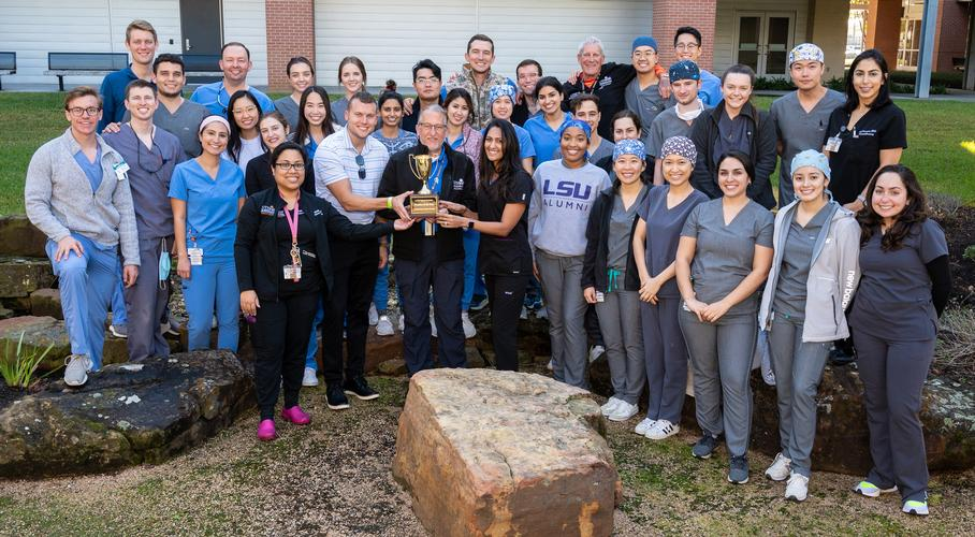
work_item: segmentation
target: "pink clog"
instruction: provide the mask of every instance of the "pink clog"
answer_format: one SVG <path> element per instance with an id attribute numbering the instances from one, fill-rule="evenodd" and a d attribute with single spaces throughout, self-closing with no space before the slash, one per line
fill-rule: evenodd
<path id="1" fill-rule="evenodd" d="M 308 425 L 311 421 L 310 416 L 302 410 L 300 406 L 296 405 L 290 408 L 286 408 L 282 410 L 281 415 L 283 419 L 296 425 Z"/>

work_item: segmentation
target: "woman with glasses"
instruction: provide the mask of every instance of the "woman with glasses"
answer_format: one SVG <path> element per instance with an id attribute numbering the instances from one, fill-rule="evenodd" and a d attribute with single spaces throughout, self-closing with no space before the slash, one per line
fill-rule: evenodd
<path id="1" fill-rule="evenodd" d="M 331 110 L 334 114 L 334 119 L 332 120 L 336 125 L 344 127 L 347 122 L 346 113 L 352 96 L 358 92 L 366 89 L 367 78 L 366 71 L 364 64 L 360 59 L 354 56 L 349 56 L 341 59 L 338 70 L 338 81 L 344 90 L 344 96 L 337 101 L 331 104 Z"/>
<path id="2" fill-rule="evenodd" d="M 287 141 L 291 131 L 288 122 L 281 112 L 275 111 L 263 116 L 259 124 L 261 137 L 267 151 L 249 162 L 245 174 L 245 187 L 248 196 L 275 186 L 273 171 L 270 161 L 271 154 L 276 147 Z M 315 194 L 314 181 L 307 181 L 302 184 L 302 189 L 309 193 Z M 311 174 L 312 168 L 310 162 L 306 173 Z"/>
<path id="3" fill-rule="evenodd" d="M 301 112 L 292 140 L 304 146 L 310 160 L 313 160 L 318 145 L 328 136 L 342 128 L 335 123 L 328 93 L 322 86 L 311 86 L 303 92 L 299 108 Z"/>
<path id="4" fill-rule="evenodd" d="M 287 121 L 288 125 L 294 126 L 298 124 L 301 97 L 305 89 L 315 84 L 315 71 L 314 66 L 310 60 L 302 56 L 298 56 L 293 58 L 287 63 L 286 72 L 291 90 L 290 94 L 274 102 L 275 110 L 281 113 Z"/>
<path id="5" fill-rule="evenodd" d="M 229 139 L 223 157 L 236 163 L 242 174 L 250 160 L 264 153 L 264 149 L 258 127 L 263 111 L 255 96 L 247 90 L 239 90 L 231 97 L 228 109 L 229 113 L 230 124 Z"/>
<path id="6" fill-rule="evenodd" d="M 178 274 L 182 280 L 183 292 L 188 317 L 188 350 L 208 349 L 210 345 L 210 332 L 215 304 L 218 327 L 217 347 L 237 352 L 239 335 L 238 314 L 238 290 L 234 264 L 233 244 L 237 225 L 237 214 L 246 197 L 243 172 L 236 165 L 220 156 L 225 152 L 232 127 L 222 116 L 212 115 L 204 119 L 199 130 L 203 152 L 200 156 L 176 166 L 170 186 L 169 193 L 173 212 Z"/>

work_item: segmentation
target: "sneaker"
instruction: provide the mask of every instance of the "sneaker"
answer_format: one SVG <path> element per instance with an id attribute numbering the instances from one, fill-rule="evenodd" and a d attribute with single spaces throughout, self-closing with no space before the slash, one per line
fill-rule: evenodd
<path id="1" fill-rule="evenodd" d="M 349 380 L 344 384 L 343 389 L 345 393 L 353 395 L 361 400 L 373 400 L 378 398 L 380 395 L 369 386 L 365 378 L 360 376 Z"/>
<path id="2" fill-rule="evenodd" d="M 437 339 L 438 335 L 437 326 L 435 321 L 435 317 L 432 307 L 430 311 L 429 321 L 431 328 L 431 336 Z"/>
<path id="3" fill-rule="evenodd" d="M 528 318 L 528 309 L 524 306 L 523 306 L 520 313 L 519 318 L 522 320 L 527 320 Z"/>
<path id="4" fill-rule="evenodd" d="M 218 325 L 218 320 L 215 314 L 212 316 L 211 323 L 211 330 L 216 329 L 217 329 Z"/>
<path id="5" fill-rule="evenodd" d="M 588 355 L 589 359 L 589 363 L 593 363 L 598 359 L 605 354 L 606 350 L 604 346 L 600 345 L 594 345 L 590 350 Z"/>
<path id="6" fill-rule="evenodd" d="M 308 367 L 304 367 L 304 373 L 302 383 L 302 387 L 311 387 L 318 386 L 319 382 L 317 377 L 317 373 L 316 369 Z"/>
<path id="7" fill-rule="evenodd" d="M 908 500 L 902 507 L 902 512 L 913 515 L 920 516 L 925 516 L 929 515 L 927 501 Z"/>
<path id="8" fill-rule="evenodd" d="M 405 314 L 401 311 L 398 316 L 398 329 L 402 334 L 405 330 Z"/>
<path id="9" fill-rule="evenodd" d="M 374 303 L 371 303 L 368 312 L 368 322 L 370 326 L 376 326 L 378 322 L 379 318 L 378 312 Z"/>
<path id="10" fill-rule="evenodd" d="M 692 455 L 699 459 L 709 459 L 718 446 L 720 442 L 719 438 L 709 433 L 705 432 L 703 435 L 692 448 Z"/>
<path id="11" fill-rule="evenodd" d="M 607 416 L 614 411 L 619 404 L 624 402 L 612 395 L 607 401 L 607 402 L 600 407 L 601 413 L 603 416 Z"/>
<path id="12" fill-rule="evenodd" d="M 260 421 L 257 433 L 257 438 L 261 441 L 270 441 L 276 439 L 276 431 L 274 419 L 267 419 Z"/>
<path id="13" fill-rule="evenodd" d="M 474 338 L 477 334 L 476 328 L 470 319 L 468 312 L 462 312 L 462 322 L 465 339 L 469 339 Z"/>
<path id="14" fill-rule="evenodd" d="M 748 482 L 749 478 L 749 468 L 747 458 L 746 456 L 733 456 L 730 461 L 729 468 L 728 481 L 735 484 L 744 484 Z"/>
<path id="15" fill-rule="evenodd" d="M 537 310 L 535 314 L 536 318 L 541 319 L 548 319 L 548 316 L 547 309 L 544 305 Z"/>
<path id="16" fill-rule="evenodd" d="M 554 360 L 552 359 L 550 359 L 547 364 L 546 367 L 549 371 L 554 371 Z"/>
<path id="17" fill-rule="evenodd" d="M 475 311 L 480 311 L 489 305 L 489 301 L 487 296 L 474 296 L 471 304 L 469 309 Z"/>
<path id="18" fill-rule="evenodd" d="M 634 404 L 630 404 L 622 400 L 620 403 L 607 417 L 610 421 L 621 422 L 629 420 L 637 414 L 639 410 L 638 406 Z"/>
<path id="19" fill-rule="evenodd" d="M 281 416 L 284 420 L 297 425 L 308 425 L 311 421 L 310 417 L 300 406 L 296 405 L 290 408 L 282 409 Z"/>
<path id="20" fill-rule="evenodd" d="M 645 436 L 647 432 L 653 427 L 656 421 L 649 418 L 646 418 L 639 423 L 638 423 L 633 432 L 638 435 Z"/>
<path id="21" fill-rule="evenodd" d="M 78 387 L 84 385 L 88 379 L 87 373 L 91 370 L 91 363 L 86 355 L 72 354 L 66 358 L 65 362 L 66 366 L 64 376 L 64 381 L 67 386 L 74 387 Z"/>
<path id="22" fill-rule="evenodd" d="M 897 491 L 896 486 L 884 489 L 878 487 L 869 481 L 863 480 L 856 485 L 854 492 L 866 497 L 872 498 L 876 498 L 883 494 L 895 492 Z"/>
<path id="23" fill-rule="evenodd" d="M 176 320 L 171 318 L 168 323 L 165 323 L 165 326 L 168 328 L 162 332 L 166 335 L 177 336 L 181 335 L 180 334 L 180 330 L 184 327 L 180 322 Z"/>
<path id="24" fill-rule="evenodd" d="M 349 401 L 344 392 L 341 385 L 336 383 L 337 384 L 329 384 L 327 387 L 326 396 L 328 409 L 336 410 L 349 409 Z"/>
<path id="25" fill-rule="evenodd" d="M 649 439 L 654 440 L 662 440 L 674 435 L 680 431 L 680 426 L 671 422 L 668 420 L 659 420 L 646 432 L 645 436 Z"/>
<path id="26" fill-rule="evenodd" d="M 766 477 L 774 481 L 783 481 L 790 478 L 790 468 L 791 460 L 783 455 L 780 451 L 774 458 L 773 462 L 765 472 Z M 791 474 L 795 476 L 800 474 Z"/>
<path id="27" fill-rule="evenodd" d="M 116 338 L 125 339 L 128 337 L 127 330 L 127 326 L 123 324 L 110 324 L 109 330 L 112 336 Z"/>
<path id="28" fill-rule="evenodd" d="M 803 502 L 807 498 L 809 477 L 796 473 L 791 473 L 789 477 L 785 493 L 785 499 L 797 502 Z"/>
<path id="29" fill-rule="evenodd" d="M 382 336 L 391 336 L 395 334 L 394 330 L 393 325 L 391 321 L 387 315 L 384 314 L 379 316 L 376 326 L 376 331 L 377 335 Z"/>

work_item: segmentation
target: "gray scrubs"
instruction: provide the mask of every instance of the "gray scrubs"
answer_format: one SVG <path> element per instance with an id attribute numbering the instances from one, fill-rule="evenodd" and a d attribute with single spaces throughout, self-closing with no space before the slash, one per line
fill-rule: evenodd
<path id="1" fill-rule="evenodd" d="M 903 500 L 926 500 L 928 477 L 923 431 L 918 416 L 921 406 L 921 393 L 933 356 L 938 326 L 931 295 L 931 281 L 925 264 L 949 253 L 944 233 L 935 221 L 928 219 L 914 227 L 899 249 L 884 252 L 881 248 L 881 234 L 878 229 L 860 251 L 862 278 L 850 318 L 858 357 L 858 367 L 864 386 L 864 400 L 867 412 L 871 452 L 874 465 L 867 479 L 881 488 L 897 485 Z"/>
<path id="2" fill-rule="evenodd" d="M 344 97 L 341 99 L 331 103 L 332 122 L 344 127 L 347 123 L 345 116 L 349 103 L 348 99 Z"/>
<path id="3" fill-rule="evenodd" d="M 679 425 L 686 389 L 688 359 L 686 345 L 678 321 L 678 313 L 680 309 L 680 294 L 676 284 L 676 278 L 671 278 L 658 290 L 658 304 L 642 302 L 640 311 L 644 346 L 644 359 L 649 388 L 649 402 L 647 418 L 654 420 L 666 420 Z M 651 277 L 659 275 L 674 262 L 682 228 L 691 211 L 700 204 L 710 200 L 706 195 L 695 190 L 679 204 L 671 208 L 666 207 L 670 186 L 653 187 L 639 211 L 639 216 L 646 223 L 645 258 L 647 269 Z"/>
<path id="4" fill-rule="evenodd" d="M 690 138 L 692 129 L 693 121 L 689 123 L 677 116 L 677 106 L 672 106 L 659 113 L 650 126 L 650 130 L 646 145 L 647 154 L 656 158 L 661 158 L 660 152 L 663 144 L 668 138 L 675 136 L 684 136 Z"/>
<path id="5" fill-rule="evenodd" d="M 676 101 L 664 99 L 660 96 L 658 83 L 641 90 L 638 76 L 628 84 L 625 90 L 625 101 L 627 109 L 635 113 L 640 117 L 642 128 L 640 139 L 646 145 L 649 139 L 651 126 L 655 118 L 666 108 Z"/>
<path id="6" fill-rule="evenodd" d="M 715 168 L 717 168 L 720 157 L 730 150 L 738 150 L 748 154 L 752 153 L 748 133 L 752 122 L 744 116 L 740 114 L 733 119 L 730 118 L 727 113 L 721 113 L 718 122 L 718 135 L 715 141 L 713 156 Z"/>
<path id="7" fill-rule="evenodd" d="M 288 122 L 292 132 L 296 129 L 299 118 L 298 103 L 295 102 L 290 95 L 289 95 L 275 101 L 274 100 L 275 109 L 283 115 Z"/>
<path id="8" fill-rule="evenodd" d="M 209 113 L 205 106 L 189 100 L 184 100 L 175 113 L 170 113 L 167 107 L 161 103 L 154 114 L 153 119 L 154 125 L 176 136 L 180 143 L 186 159 L 198 157 L 202 152 L 202 148 L 199 138 L 199 127 L 204 119 Z M 122 121 L 127 123 L 132 118 L 127 110 Z"/>
<path id="9" fill-rule="evenodd" d="M 717 323 L 700 322 L 696 315 L 682 308 L 680 322 L 694 370 L 694 386 L 697 421 L 703 431 L 714 435 L 725 433 L 729 453 L 733 456 L 746 456 L 751 424 L 752 394 L 749 380 L 757 334 L 757 313 L 759 292 L 732 307 Z M 717 302 L 732 292 L 752 270 L 756 245 L 772 248 L 774 219 L 771 213 L 751 200 L 727 226 L 723 221 L 723 199 L 719 198 L 699 205 L 691 212 L 681 233 L 682 237 L 691 237 L 697 240 L 695 256 L 691 266 L 691 275 L 697 299 L 706 304 Z"/>
<path id="10" fill-rule="evenodd" d="M 616 145 L 604 138 L 600 138 L 600 145 L 595 150 L 591 151 L 589 160 L 594 163 L 598 162 L 602 159 L 606 157 L 612 158 L 613 152 Z"/>

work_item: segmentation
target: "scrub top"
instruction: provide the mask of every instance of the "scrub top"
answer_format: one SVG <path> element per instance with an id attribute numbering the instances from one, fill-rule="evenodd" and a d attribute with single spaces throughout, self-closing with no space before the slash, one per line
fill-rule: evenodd
<path id="1" fill-rule="evenodd" d="M 609 278 L 611 290 L 621 290 L 625 281 L 627 261 L 631 248 L 632 230 L 641 200 L 645 197 L 648 186 L 644 185 L 635 202 L 628 208 L 624 207 L 622 196 L 617 192 L 613 197 L 613 204 L 611 210 L 607 249 L 607 268 L 616 271 L 616 275 Z"/>
<path id="2" fill-rule="evenodd" d="M 535 157 L 536 153 L 534 145 L 530 134 L 522 127 L 512 122 L 511 125 L 514 128 L 519 145 L 519 156 L 522 160 Z M 482 136 L 486 135 L 486 128 L 481 130 Z"/>
<path id="3" fill-rule="evenodd" d="M 645 259 L 647 268 L 651 277 L 657 276 L 669 267 L 675 260 L 681 232 L 686 221 L 693 209 L 702 203 L 710 201 L 707 195 L 694 189 L 683 201 L 671 208 L 666 207 L 670 185 L 651 188 L 644 202 L 638 211 L 638 215 L 646 224 Z M 680 298 L 680 293 L 675 278 L 671 278 L 661 286 L 657 296 L 668 298 Z"/>
<path id="4" fill-rule="evenodd" d="M 561 124 L 558 129 L 552 130 L 546 122 L 544 115 L 538 115 L 526 121 L 524 128 L 530 135 L 535 151 L 535 167 L 537 168 L 540 164 L 557 158 L 556 153 L 560 148 L 559 129 L 573 118 L 570 113 L 565 113 Z"/>
<path id="5" fill-rule="evenodd" d="M 838 151 L 830 152 L 830 161 L 831 177 L 829 189 L 833 195 L 833 199 L 842 205 L 856 200 L 880 165 L 880 151 L 884 149 L 907 148 L 906 119 L 902 110 L 892 103 L 870 110 L 857 122 L 852 131 L 846 129 L 850 116 L 843 106 L 833 109 L 822 145 L 826 146 L 829 138 L 838 135 L 842 141 Z"/>
<path id="6" fill-rule="evenodd" d="M 481 273 L 491 275 L 531 275 L 533 270 L 533 259 L 528 239 L 528 210 L 534 185 L 531 177 L 524 170 L 517 170 L 511 179 L 506 196 L 502 199 L 494 199 L 487 191 L 487 185 L 483 185 L 477 189 L 476 203 L 479 220 L 487 222 L 500 222 L 506 205 L 516 203 L 525 205 L 525 210 L 520 220 L 505 238 L 481 232 L 478 254 L 478 265 Z"/>
<path id="7" fill-rule="evenodd" d="M 697 299 L 707 304 L 716 302 L 726 297 L 746 278 L 753 268 L 753 260 L 756 246 L 773 247 L 774 218 L 771 212 L 751 199 L 727 226 L 724 222 L 722 197 L 699 205 L 692 210 L 684 225 L 681 236 L 695 238 L 697 242 L 695 255 L 691 267 L 691 278 Z M 729 309 L 725 316 L 742 315 L 757 315 L 760 291 Z"/>
<path id="8" fill-rule="evenodd" d="M 890 341 L 925 341 L 936 337 L 938 325 L 937 313 L 932 301 L 931 281 L 926 264 L 949 253 L 943 229 L 933 220 L 929 218 L 915 225 L 898 249 L 884 252 L 881 247 L 882 235 L 879 229 L 875 230 L 869 241 L 861 247 L 859 261 L 862 274 L 850 317 L 851 324 L 857 331 Z"/>
<path id="9" fill-rule="evenodd" d="M 194 247 L 194 237 L 196 247 L 202 248 L 204 261 L 215 259 L 222 260 L 233 259 L 233 246 L 236 236 L 238 206 L 239 200 L 246 197 L 243 174 L 238 166 L 231 161 L 220 159 L 216 180 L 212 179 L 195 159 L 177 165 L 170 184 L 169 197 L 186 201 L 186 217 L 187 247 Z"/>
<path id="10" fill-rule="evenodd" d="M 772 308 L 776 315 L 782 315 L 787 319 L 804 320 L 807 297 L 807 285 L 815 244 L 827 220 L 833 214 L 827 203 L 804 226 L 800 225 L 795 218 L 799 210 L 793 211 L 793 216 L 789 224 Z"/>

